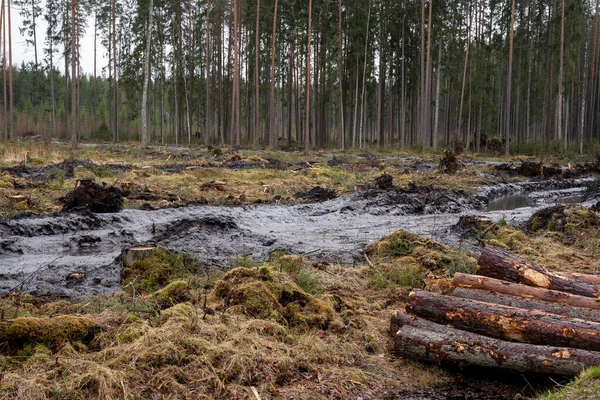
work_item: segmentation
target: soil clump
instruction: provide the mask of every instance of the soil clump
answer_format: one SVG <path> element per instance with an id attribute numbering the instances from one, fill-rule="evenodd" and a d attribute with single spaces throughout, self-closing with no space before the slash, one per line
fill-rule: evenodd
<path id="1" fill-rule="evenodd" d="M 123 198 L 125 193 L 117 187 L 112 186 L 108 187 L 97 183 L 92 179 L 80 179 L 75 189 L 59 200 L 63 205 L 63 211 L 80 211 L 84 210 L 96 213 L 115 213 L 123 210 Z"/>

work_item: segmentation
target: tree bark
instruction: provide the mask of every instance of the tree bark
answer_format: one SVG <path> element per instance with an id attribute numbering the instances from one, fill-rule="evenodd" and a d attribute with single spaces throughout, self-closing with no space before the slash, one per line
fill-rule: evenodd
<path id="1" fill-rule="evenodd" d="M 478 260 L 477 269 L 477 274 L 489 277 L 548 289 L 561 291 L 587 297 L 599 298 L 600 294 L 600 287 L 586 282 L 570 280 L 551 273 L 540 267 L 528 264 L 524 260 L 520 259 L 501 249 L 492 247 L 485 247 Z"/>
<path id="2" fill-rule="evenodd" d="M 119 139 L 118 118 L 118 114 L 117 73 L 117 62 L 116 39 L 116 17 L 115 0 L 112 0 L 111 4 L 112 20 L 112 34 L 113 66 L 113 117 L 114 121 L 113 142 L 117 143 Z"/>
<path id="3" fill-rule="evenodd" d="M 591 321 L 600 322 L 600 313 L 596 310 L 551 302 L 547 301 L 500 293 L 480 289 L 462 288 L 459 287 L 454 289 L 452 295 L 456 297 L 519 308 L 531 310 L 538 310 L 553 314 L 562 315 L 569 317 L 583 319 Z"/>
<path id="4" fill-rule="evenodd" d="M 561 0 L 561 24 L 560 45 L 559 66 L 558 87 L 557 110 L 557 139 L 559 143 L 559 149 L 563 150 L 562 141 L 563 129 L 562 125 L 563 121 L 563 110 L 564 82 L 563 78 L 564 64 L 564 41 L 565 19 L 565 4 L 564 0 Z M 566 145 L 564 149 L 566 151 Z"/>
<path id="5" fill-rule="evenodd" d="M 270 141 L 269 146 L 276 149 L 278 140 L 278 133 L 275 128 L 275 116 L 276 112 L 275 95 L 275 71 L 276 45 L 277 23 L 278 1 L 279 0 L 275 0 L 274 8 L 273 21 L 272 39 L 271 54 L 271 82 L 269 116 L 270 124 Z"/>
<path id="6" fill-rule="evenodd" d="M 510 142 L 511 110 L 511 101 L 512 79 L 513 50 L 514 26 L 515 2 L 516 0 L 512 0 L 511 14 L 511 18 L 509 36 L 509 49 L 507 83 L 507 94 L 505 116 L 505 157 L 509 158 L 510 150 Z"/>
<path id="7" fill-rule="evenodd" d="M 13 111 L 14 107 L 13 84 L 13 70 L 12 47 L 12 40 L 11 17 L 11 4 L 10 0 L 7 1 L 8 33 L 9 61 L 9 100 L 10 104 L 9 107 L 9 137 L 12 142 L 15 139 L 14 134 L 14 122 Z"/>
<path id="8" fill-rule="evenodd" d="M 72 83 L 71 86 L 72 91 L 71 106 L 72 125 L 71 140 L 71 148 L 77 148 L 77 95 L 76 80 L 77 72 L 76 68 L 77 64 L 77 49 L 76 45 L 77 25 L 76 14 L 77 0 L 71 0 L 71 66 Z"/>
<path id="9" fill-rule="evenodd" d="M 594 322 L 552 314 L 536 310 L 535 311 L 440 295 L 420 290 L 414 290 L 409 296 L 410 302 L 406 309 L 417 316 L 437 323 L 448 324 L 457 329 L 462 329 L 487 336 L 518 342 L 522 342 L 534 344 L 571 347 L 590 350 L 600 349 L 600 323 Z"/>
<path id="10" fill-rule="evenodd" d="M 343 63 L 342 20 L 342 0 L 338 0 L 338 104 L 339 109 L 338 122 L 338 145 L 342 151 L 345 149 L 345 127 L 343 93 Z"/>
<path id="11" fill-rule="evenodd" d="M 524 299 L 536 299 L 554 303 L 577 307 L 581 307 L 596 310 L 600 310 L 600 300 L 588 297 L 575 295 L 559 291 L 527 286 L 487 277 L 457 273 L 453 277 L 452 283 L 454 287 L 486 290 L 514 296 L 518 296 Z"/>
<path id="12" fill-rule="evenodd" d="M 308 151 L 310 146 L 310 103 L 311 81 L 311 42 L 312 20 L 312 0 L 309 0 L 308 14 L 307 45 L 306 73 L 306 99 L 305 122 L 305 135 L 304 139 L 305 145 L 305 151 Z"/>
<path id="13" fill-rule="evenodd" d="M 256 146 L 258 143 L 260 128 L 260 75 L 260 56 L 259 58 L 260 51 L 260 23 L 260 0 L 257 0 L 256 9 L 255 43 L 255 71 L 254 75 L 255 81 L 254 118 L 254 127 L 253 144 Z"/>
<path id="14" fill-rule="evenodd" d="M 466 366 L 492 368 L 496 368 L 524 373 L 540 373 L 567 376 L 577 376 L 583 369 L 596 365 L 600 362 L 600 352 L 561 347 L 536 345 L 509 342 L 450 328 L 424 320 L 416 319 L 410 324 L 401 327 L 395 337 L 394 348 L 396 354 L 413 359 L 439 363 L 443 365 Z"/>
<path id="15" fill-rule="evenodd" d="M 144 80 L 142 102 L 141 118 L 142 120 L 142 131 L 141 144 L 143 148 L 146 148 L 149 134 L 148 115 L 148 96 L 150 77 L 150 54 L 153 20 L 153 0 L 150 0 L 150 2 L 148 10 L 149 16 L 146 35 L 146 45 L 144 57 Z"/>

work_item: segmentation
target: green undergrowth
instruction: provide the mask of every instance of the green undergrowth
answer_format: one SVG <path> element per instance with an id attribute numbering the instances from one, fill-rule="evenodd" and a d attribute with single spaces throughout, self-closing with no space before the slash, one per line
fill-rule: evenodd
<path id="1" fill-rule="evenodd" d="M 596 366 L 583 371 L 574 381 L 559 389 L 551 392 L 540 397 L 538 400 L 592 400 L 600 398 L 600 366 Z"/>

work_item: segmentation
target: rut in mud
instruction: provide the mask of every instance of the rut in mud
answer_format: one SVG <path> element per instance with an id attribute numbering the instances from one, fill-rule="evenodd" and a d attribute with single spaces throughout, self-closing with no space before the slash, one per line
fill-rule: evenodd
<path id="1" fill-rule="evenodd" d="M 483 189 L 480 194 L 474 195 L 465 192 L 427 188 L 413 188 L 389 190 L 373 189 L 315 204 L 293 205 L 262 205 L 231 207 L 191 207 L 153 211 L 127 210 L 114 214 L 68 213 L 0 221 L 0 260 L 2 271 L 0 278 L 0 293 L 16 290 L 40 296 L 78 297 L 88 295 L 113 293 L 120 290 L 120 254 L 124 248 L 136 245 L 154 245 L 177 251 L 194 253 L 205 268 L 226 267 L 233 258 L 244 256 L 264 261 L 272 251 L 279 250 L 297 254 L 307 254 L 320 259 L 347 264 L 363 261 L 363 250 L 366 244 L 398 229 L 402 229 L 454 245 L 458 243 L 457 231 L 450 229 L 462 215 L 475 213 L 498 219 L 503 215 L 507 221 L 524 221 L 540 206 L 554 203 L 566 196 L 581 195 L 591 179 L 576 180 L 546 181 L 501 185 Z M 485 211 L 490 199 L 506 194 L 527 191 L 528 206 L 506 211 Z"/>

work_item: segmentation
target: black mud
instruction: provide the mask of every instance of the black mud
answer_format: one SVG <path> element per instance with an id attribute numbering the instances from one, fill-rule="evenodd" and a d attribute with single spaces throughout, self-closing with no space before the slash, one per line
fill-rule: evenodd
<path id="1" fill-rule="evenodd" d="M 315 204 L 218 207 L 197 206 L 153 211 L 125 210 L 115 214 L 65 213 L 0 221 L 0 294 L 16 289 L 35 295 L 77 297 L 85 295 L 114 293 L 120 290 L 120 269 L 119 256 L 124 248 L 135 245 L 155 245 L 177 251 L 194 253 L 206 268 L 225 267 L 236 257 L 244 256 L 263 261 L 276 249 L 298 254 L 308 254 L 319 259 L 347 264 L 363 261 L 363 248 L 369 243 L 400 228 L 453 245 L 459 244 L 459 235 L 451 228 L 463 214 L 485 215 L 495 219 L 505 218 L 509 222 L 527 220 L 537 207 L 549 203 L 563 191 L 583 190 L 590 180 L 569 180 L 526 183 L 487 188 L 475 195 L 463 191 L 424 187 L 394 188 L 390 190 L 372 189 Z M 511 210 L 484 212 L 490 198 L 506 193 L 525 190 L 539 201 L 535 205 Z M 81 279 L 68 279 L 76 273 Z"/>

